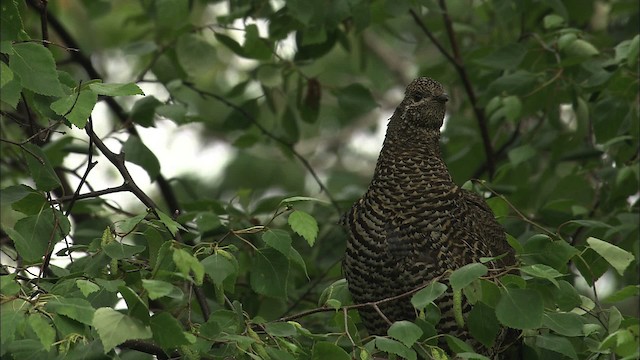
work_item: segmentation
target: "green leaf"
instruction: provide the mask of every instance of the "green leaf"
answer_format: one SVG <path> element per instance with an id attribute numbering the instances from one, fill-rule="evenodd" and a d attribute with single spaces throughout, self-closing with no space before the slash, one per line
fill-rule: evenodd
<path id="1" fill-rule="evenodd" d="M 151 317 L 150 324 L 153 334 L 153 338 L 156 343 L 166 350 L 189 344 L 190 342 L 185 335 L 182 325 L 168 312 L 160 312 Z"/>
<path id="2" fill-rule="evenodd" d="M 383 337 L 375 336 L 375 344 L 376 348 L 387 353 L 394 354 L 406 359 L 413 360 L 417 360 L 417 355 L 414 350 L 409 348 L 400 342 L 390 339 Z"/>
<path id="3" fill-rule="evenodd" d="M 256 293 L 276 298 L 287 298 L 287 288 L 289 280 L 289 275 L 290 267 L 288 259 L 279 252 L 271 249 L 267 249 L 256 252 L 250 271 L 250 281 L 251 287 Z"/>
<path id="4" fill-rule="evenodd" d="M 265 331 L 269 334 L 273 336 L 282 337 L 288 337 L 296 335 L 298 332 L 296 326 L 290 323 L 286 322 L 276 322 L 274 323 L 269 323 L 265 324 Z"/>
<path id="5" fill-rule="evenodd" d="M 213 74 L 216 68 L 214 65 L 218 58 L 216 50 L 211 43 L 205 40 L 203 36 L 196 34 L 187 34 L 179 37 L 176 46 L 175 50 L 179 64 L 188 75 L 189 78 L 196 80 L 209 77 Z M 220 34 L 215 34 L 216 39 L 220 41 Z"/>
<path id="6" fill-rule="evenodd" d="M 587 41 L 582 39 L 576 39 L 568 44 L 567 46 L 563 48 L 563 51 L 567 53 L 568 55 L 582 58 L 585 57 L 590 57 L 599 54 L 599 52 L 597 48 Z"/>
<path id="7" fill-rule="evenodd" d="M 498 322 L 494 309 L 482 302 L 477 302 L 467 316 L 467 325 L 472 336 L 482 344 L 489 348 L 493 345 L 500 330 L 500 325 Z"/>
<path id="8" fill-rule="evenodd" d="M 234 256 L 227 253 L 228 256 L 223 255 L 220 250 L 217 252 L 207 257 L 201 261 L 206 274 L 210 276 L 216 286 L 222 286 L 224 280 L 233 275 L 235 276 L 238 271 L 238 264 L 227 257 Z"/>
<path id="9" fill-rule="evenodd" d="M 527 47 L 519 43 L 511 43 L 476 61 L 480 65 L 491 68 L 501 70 L 512 70 L 517 69 L 527 53 Z"/>
<path id="10" fill-rule="evenodd" d="M 132 317 L 142 321 L 145 325 L 149 325 L 150 314 L 148 305 L 146 301 L 141 298 L 139 294 L 129 287 L 125 285 L 118 288 L 118 292 L 121 294 L 127 305 L 127 314 Z"/>
<path id="11" fill-rule="evenodd" d="M 348 289 L 348 284 L 345 278 L 336 281 L 326 288 L 323 291 L 319 299 L 318 306 L 329 305 L 336 305 L 336 309 L 351 302 L 351 295 Z M 339 305 L 336 303 L 340 303 Z"/>
<path id="12" fill-rule="evenodd" d="M 84 90 L 79 93 L 73 93 L 56 101 L 51 104 L 51 109 L 57 114 L 65 117 L 71 123 L 81 129 L 83 129 L 88 121 L 89 118 L 97 101 L 97 94 L 90 90 Z"/>
<path id="13" fill-rule="evenodd" d="M 105 355 L 116 346 L 121 344 L 127 340 L 142 339 L 148 339 L 152 337 L 152 331 L 148 326 L 144 326 L 140 321 L 123 314 L 111 308 L 103 307 L 96 310 L 93 318 L 92 325 L 97 331 L 104 348 Z"/>
<path id="14" fill-rule="evenodd" d="M 54 342 L 56 338 L 56 332 L 51 323 L 42 315 L 38 313 L 34 313 L 28 316 L 28 323 L 41 342 L 45 350 L 49 351 Z"/>
<path id="15" fill-rule="evenodd" d="M 488 269 L 485 265 L 478 263 L 471 263 L 473 264 L 468 264 L 452 272 L 449 277 L 449 281 L 451 286 L 454 291 L 461 290 L 465 287 L 470 284 L 475 280 L 488 273 Z"/>
<path id="16" fill-rule="evenodd" d="M 317 202 L 327 204 L 327 202 L 326 201 L 311 197 L 299 196 L 292 196 L 294 197 L 289 197 L 282 200 L 281 199 L 280 205 L 290 204 L 292 203 L 309 201 L 313 202 Z"/>
<path id="17" fill-rule="evenodd" d="M 60 83 L 54 59 L 50 51 L 42 45 L 31 42 L 19 43 L 13 45 L 14 54 L 9 57 L 9 66 L 13 72 L 19 76 L 22 86 L 38 94 L 49 96 L 64 96 L 65 94 Z"/>
<path id="18" fill-rule="evenodd" d="M 614 303 L 622 301 L 630 297 L 636 296 L 640 296 L 640 285 L 629 285 L 612 294 L 603 300 L 604 303 Z"/>
<path id="19" fill-rule="evenodd" d="M 244 56 L 249 58 L 261 60 L 267 60 L 271 58 L 272 54 L 272 46 L 269 40 L 259 37 L 258 27 L 254 24 L 248 24 L 245 28 L 245 42 L 243 48 L 243 52 Z"/>
<path id="20" fill-rule="evenodd" d="M 538 292 L 528 289 L 510 288 L 506 287 L 500 300 L 496 306 L 496 316 L 501 323 L 506 326 L 517 329 L 533 329 L 541 326 L 544 307 L 542 298 Z"/>
<path id="21" fill-rule="evenodd" d="M 559 287 L 554 293 L 555 301 L 560 311 L 570 311 L 577 307 L 581 305 L 582 301 L 575 287 L 566 281 L 560 279 L 558 282 Z"/>
<path id="22" fill-rule="evenodd" d="M 351 356 L 340 347 L 332 343 L 328 342 L 316 342 L 313 347 L 311 359 L 314 360 L 325 360 L 329 359 L 342 360 L 351 360 Z"/>
<path id="23" fill-rule="evenodd" d="M 98 95 L 115 96 L 145 95 L 144 93 L 136 84 L 132 83 L 122 83 L 124 84 L 112 83 L 108 84 L 102 83 L 93 83 L 89 85 L 89 86 L 92 91 Z"/>
<path id="24" fill-rule="evenodd" d="M 110 258 L 119 260 L 129 258 L 136 254 L 138 254 L 145 250 L 146 247 L 142 245 L 130 245 L 122 243 L 118 241 L 112 241 L 102 246 L 102 248 L 104 251 Z"/>
<path id="25" fill-rule="evenodd" d="M 140 125 L 144 127 L 150 127 L 154 125 L 154 120 L 157 108 L 163 104 L 153 96 L 147 96 L 137 101 L 136 101 L 132 108 L 130 117 L 135 123 Z"/>
<path id="26" fill-rule="evenodd" d="M 441 283 L 437 282 L 432 282 L 431 284 L 415 293 L 411 298 L 411 302 L 414 308 L 421 310 L 438 298 L 447 290 L 447 286 Z"/>
<path id="27" fill-rule="evenodd" d="M 92 323 L 95 310 L 87 300 L 79 298 L 66 298 L 58 296 L 48 301 L 45 306 L 45 309 L 50 312 L 59 314 L 80 322 L 84 324 L 91 325 Z"/>
<path id="28" fill-rule="evenodd" d="M 401 342 L 408 347 L 410 347 L 424 334 L 420 327 L 413 323 L 409 321 L 398 321 L 393 323 L 390 327 L 387 332 L 389 336 Z"/>
<path id="29" fill-rule="evenodd" d="M 612 244 L 593 237 L 588 237 L 587 242 L 591 248 L 601 256 L 621 275 L 623 275 L 625 270 L 631 263 L 634 259 L 634 255 Z"/>
<path id="30" fill-rule="evenodd" d="M 24 153 L 29 171 L 36 184 L 37 189 L 43 191 L 49 191 L 61 186 L 60 181 L 49 161 L 48 158 L 41 148 L 35 145 L 29 143 L 24 145 L 26 151 Z"/>
<path id="31" fill-rule="evenodd" d="M 538 335 L 535 339 L 535 343 L 538 347 L 556 352 L 564 355 L 572 359 L 578 359 L 575 349 L 570 341 L 566 338 L 553 335 Z"/>
<path id="32" fill-rule="evenodd" d="M 194 220 L 197 226 L 201 233 L 204 233 L 208 231 L 214 230 L 218 228 L 222 225 L 218 216 L 218 215 L 212 212 L 201 212 L 196 216 Z"/>
<path id="33" fill-rule="evenodd" d="M 159 220 L 167 227 L 173 236 L 175 236 L 178 230 L 181 230 L 186 231 L 186 229 L 179 223 L 174 220 L 169 216 L 161 211 L 157 209 L 156 208 L 156 212 L 157 212 L 159 216 Z"/>
<path id="34" fill-rule="evenodd" d="M 510 161 L 513 166 L 516 166 L 536 156 L 536 150 L 530 145 L 526 144 L 519 147 L 513 149 L 509 151 L 508 156 Z"/>
<path id="35" fill-rule="evenodd" d="M 334 96 L 337 98 L 339 107 L 347 118 L 355 118 L 368 112 L 377 107 L 378 105 L 375 100 L 370 91 L 362 85 L 356 83 L 333 91 Z"/>
<path id="36" fill-rule="evenodd" d="M 10 68 L 3 62 L 0 62 L 0 88 L 4 87 L 5 85 L 9 83 L 14 79 L 14 75 Z"/>
<path id="37" fill-rule="evenodd" d="M 194 281 L 197 285 L 201 285 L 203 280 L 204 274 L 204 268 L 202 264 L 192 255 L 186 251 L 182 249 L 173 249 L 172 257 L 173 261 L 182 274 L 186 277 L 190 275 L 191 270 L 194 274 Z"/>
<path id="38" fill-rule="evenodd" d="M 563 336 L 574 337 L 583 335 L 583 326 L 585 322 L 582 317 L 574 313 L 545 313 L 543 316 L 543 326 L 552 330 L 558 334 Z"/>
<path id="39" fill-rule="evenodd" d="M 35 190 L 26 185 L 16 185 L 12 186 L 0 189 L 0 206 L 5 206 L 10 205 L 24 198 L 30 194 L 37 192 Z"/>
<path id="40" fill-rule="evenodd" d="M 282 230 L 276 229 L 271 229 L 262 234 L 262 238 L 265 243 L 270 247 L 278 251 L 282 254 L 288 259 L 299 265 L 306 273 L 306 266 L 304 260 L 297 250 L 294 249 L 291 245 L 292 240 L 290 235 L 286 232 Z"/>
<path id="41" fill-rule="evenodd" d="M 566 271 L 567 263 L 575 255 L 579 253 L 579 251 L 565 241 L 553 241 L 549 236 L 541 234 L 536 234 L 530 238 L 524 243 L 521 255 L 525 263 L 530 265 L 537 264 L 546 264 L 560 271 Z"/>
<path id="42" fill-rule="evenodd" d="M 36 215 L 28 216 L 17 221 L 13 229 L 9 228 L 5 229 L 10 238 L 14 241 L 17 251 L 24 260 L 29 263 L 36 263 L 41 261 L 47 250 L 69 233 L 70 225 L 69 220 L 57 210 L 53 211 L 49 208 L 46 208 Z"/>
<path id="43" fill-rule="evenodd" d="M 543 22 L 543 27 L 548 30 L 559 28 L 563 26 L 565 22 L 565 20 L 562 16 L 555 14 L 549 14 L 544 17 Z"/>
<path id="44" fill-rule="evenodd" d="M 564 275 L 553 268 L 547 265 L 541 264 L 535 264 L 527 266 L 521 267 L 520 270 L 524 273 L 530 275 L 534 277 L 545 279 L 551 282 L 557 287 L 559 287 L 558 283 L 555 279 Z"/>
<path id="45" fill-rule="evenodd" d="M 14 272 L 13 274 L 1 276 L 0 279 L 0 293 L 8 297 L 16 295 L 21 289 L 20 284 L 15 280 L 16 275 Z"/>
<path id="46" fill-rule="evenodd" d="M 124 145 L 123 144 L 122 152 L 124 152 L 125 160 L 140 166 L 148 173 L 149 177 L 152 181 L 156 179 L 160 173 L 160 164 L 155 154 L 148 149 L 138 136 L 130 135 Z"/>
<path id="47" fill-rule="evenodd" d="M 291 212 L 288 218 L 288 222 L 292 229 L 293 230 L 307 240 L 308 244 L 311 246 L 313 246 L 319 231 L 317 222 L 312 216 L 305 212 L 298 210 Z"/>
<path id="48" fill-rule="evenodd" d="M 19 35 L 23 30 L 23 26 L 19 11 L 14 1 L 5 1 L 0 4 L 0 41 L 14 41 L 19 39 Z"/>
<path id="49" fill-rule="evenodd" d="M 153 300 L 161 298 L 166 296 L 174 298 L 182 298 L 182 291 L 171 283 L 165 281 L 159 280 L 142 279 L 142 284 L 143 288 L 147 291 L 149 299 Z"/>
<path id="50" fill-rule="evenodd" d="M 77 279 L 76 281 L 76 285 L 80 290 L 85 297 L 87 297 L 92 293 L 96 292 L 100 290 L 100 286 L 91 281 L 83 279 Z"/>
<path id="51" fill-rule="evenodd" d="M 444 339 L 445 339 L 447 344 L 451 350 L 452 351 L 457 354 L 460 353 L 469 352 L 473 352 L 473 350 L 470 345 L 458 338 L 454 336 L 450 335 L 444 335 Z"/>

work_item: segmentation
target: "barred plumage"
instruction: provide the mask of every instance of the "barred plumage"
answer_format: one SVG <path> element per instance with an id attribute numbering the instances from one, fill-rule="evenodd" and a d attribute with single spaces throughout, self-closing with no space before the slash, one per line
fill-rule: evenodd
<path id="1" fill-rule="evenodd" d="M 484 257 L 490 257 L 508 253 L 502 260 L 495 262 L 497 267 L 515 263 L 513 252 L 507 243 L 503 229 L 496 221 L 490 209 L 481 197 L 454 184 L 440 153 L 439 138 L 448 98 L 441 84 L 429 78 L 417 78 L 406 88 L 405 97 L 390 119 L 384 144 L 378 160 L 373 178 L 367 191 L 340 220 L 349 236 L 343 268 L 355 303 L 371 302 L 402 294 L 430 281 L 449 269 L 453 270 Z M 465 329 L 458 328 L 453 315 L 452 293 L 446 293 L 437 303 L 442 313 L 438 331 L 467 338 Z M 391 322 L 405 319 L 412 320 L 417 316 L 408 296 L 400 300 L 382 304 L 379 309 Z M 370 334 L 386 334 L 389 325 L 371 306 L 360 310 L 361 317 Z"/>

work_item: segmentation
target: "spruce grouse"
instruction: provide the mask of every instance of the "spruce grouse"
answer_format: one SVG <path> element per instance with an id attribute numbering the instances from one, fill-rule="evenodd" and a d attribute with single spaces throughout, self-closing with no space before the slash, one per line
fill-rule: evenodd
<path id="1" fill-rule="evenodd" d="M 382 150 L 378 159 L 373 178 L 366 192 L 339 221 L 349 235 L 343 266 L 349 289 L 356 303 L 367 303 L 402 294 L 429 282 L 446 271 L 456 269 L 485 257 L 492 257 L 507 253 L 505 257 L 494 262 L 493 266 L 502 267 L 516 263 L 513 252 L 507 243 L 504 231 L 483 199 L 477 194 L 460 188 L 453 181 L 440 153 L 439 139 L 448 97 L 440 83 L 430 78 L 420 77 L 407 86 L 404 98 L 390 119 Z M 443 315 L 437 327 L 438 333 L 447 333 L 469 340 L 467 331 L 458 327 L 454 318 L 452 292 L 447 292 L 436 302 Z M 400 320 L 415 320 L 416 314 L 408 296 L 398 300 L 381 304 L 378 309 L 392 322 Z M 386 335 L 389 324 L 372 306 L 359 309 L 362 320 L 371 335 Z M 463 312 L 467 312 L 470 307 L 465 303 Z M 489 350 L 475 349 L 484 354 Z"/>

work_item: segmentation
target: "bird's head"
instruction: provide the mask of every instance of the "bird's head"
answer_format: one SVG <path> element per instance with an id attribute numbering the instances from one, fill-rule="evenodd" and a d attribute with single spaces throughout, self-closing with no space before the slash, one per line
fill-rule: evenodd
<path id="1" fill-rule="evenodd" d="M 430 78 L 425 77 L 421 77 L 416 79 L 407 86 L 404 98 L 398 109 L 401 121 L 407 126 L 411 128 L 415 127 L 430 130 L 439 130 L 443 123 L 446 110 L 445 105 L 449 98 L 440 83 Z"/>

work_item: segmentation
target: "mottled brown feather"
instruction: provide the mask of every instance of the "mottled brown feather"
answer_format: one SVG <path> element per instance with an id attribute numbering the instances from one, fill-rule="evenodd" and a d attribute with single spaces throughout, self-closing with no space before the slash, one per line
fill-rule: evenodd
<path id="1" fill-rule="evenodd" d="M 391 117 L 384 142 L 372 180 L 366 192 L 340 220 L 349 237 L 343 267 L 355 303 L 371 302 L 402 294 L 428 282 L 447 271 L 478 261 L 480 257 L 492 257 L 505 253 L 509 255 L 489 265 L 499 267 L 515 263 L 514 255 L 506 240 L 504 231 L 483 199 L 476 194 L 460 188 L 453 182 L 440 153 L 440 129 L 444 119 L 447 96 L 441 84 L 429 78 L 418 78 L 407 87 L 404 98 Z M 453 317 L 452 293 L 446 293 L 437 303 L 443 315 L 438 327 L 439 332 L 452 334 L 467 339 L 466 329 L 459 329 Z M 417 316 L 408 296 L 400 300 L 383 304 L 380 309 L 390 321 L 413 320 Z M 361 317 L 370 334 L 385 335 L 389 325 L 371 306 L 360 310 Z M 489 355 L 489 350 L 475 349 Z M 470 307 L 465 303 L 465 312 Z"/>

